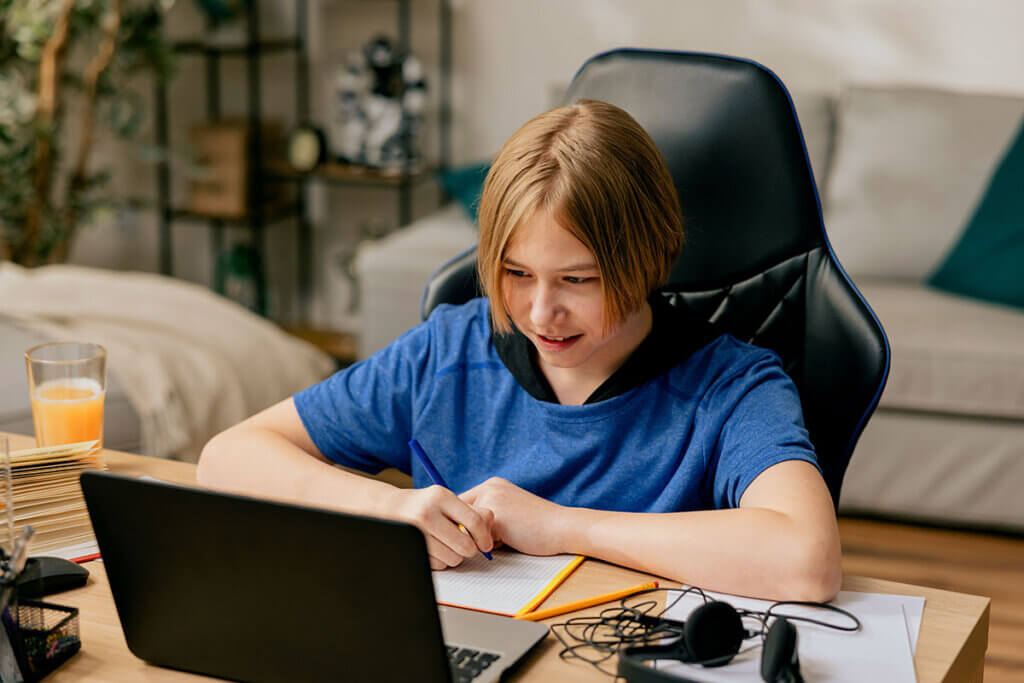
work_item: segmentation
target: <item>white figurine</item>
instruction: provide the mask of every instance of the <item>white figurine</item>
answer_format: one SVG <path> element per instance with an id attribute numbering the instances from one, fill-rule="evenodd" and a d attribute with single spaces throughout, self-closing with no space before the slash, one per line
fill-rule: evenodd
<path id="1" fill-rule="evenodd" d="M 332 155 L 341 161 L 381 168 L 406 168 L 418 159 L 416 140 L 426 106 L 426 83 L 422 63 L 412 55 L 399 53 L 388 39 L 380 37 L 368 42 L 362 50 L 349 55 L 344 65 L 336 72 L 329 135 Z"/>

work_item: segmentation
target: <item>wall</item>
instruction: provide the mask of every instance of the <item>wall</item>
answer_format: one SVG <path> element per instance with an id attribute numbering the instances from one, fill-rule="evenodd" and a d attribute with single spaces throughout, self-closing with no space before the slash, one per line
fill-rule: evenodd
<path id="1" fill-rule="evenodd" d="M 948 0 L 719 0 L 715 2 L 682 2 L 678 0 L 526 1 L 462 0 L 456 13 L 455 62 L 458 70 L 457 107 L 460 125 L 458 156 L 464 160 L 491 153 L 524 121 L 550 104 L 550 88 L 566 83 L 589 56 L 611 48 L 623 46 L 719 52 L 750 57 L 775 70 L 790 88 L 823 88 L 835 91 L 841 83 L 852 81 L 918 83 L 965 89 L 1024 93 L 1024 40 L 1024 4 L 1016 0 L 986 0 L 974 4 Z"/>
<path id="2" fill-rule="evenodd" d="M 508 135 L 531 116 L 553 105 L 579 66 L 592 54 L 618 46 L 696 50 L 745 55 L 773 68 L 792 89 L 837 89 L 844 82 L 916 83 L 970 90 L 1024 93 L 1024 43 L 1019 37 L 1024 21 L 1024 4 L 1017 0 L 986 0 L 974 4 L 948 0 L 720 0 L 713 2 L 665 0 L 453 0 L 453 148 L 456 163 L 489 158 Z M 320 187 L 313 188 L 317 293 L 312 304 L 315 322 L 348 327 L 359 322 L 347 309 L 348 286 L 337 265 L 338 256 L 353 247 L 361 228 L 397 225 L 397 199 L 386 191 Z M 332 67 L 349 51 L 380 31 L 395 32 L 397 3 L 356 0 L 311 0 L 313 113 L 320 122 L 327 118 Z M 156 221 L 148 211 L 105 217 L 76 242 L 72 260 L 106 267 L 157 270 Z M 204 117 L 201 59 L 183 60 L 172 91 L 172 140 L 177 155 L 184 155 L 189 124 Z M 288 224 L 272 227 L 267 238 L 274 257 L 269 266 L 275 314 L 286 319 L 299 314 L 294 289 L 296 267 L 293 232 Z M 174 229 L 176 273 L 199 283 L 209 281 L 211 252 L 205 226 L 180 224 Z M 437 105 L 438 2 L 417 0 L 413 5 L 413 50 L 427 63 L 434 113 Z M 263 102 L 266 111 L 290 124 L 292 117 L 292 65 L 289 57 L 271 57 L 264 62 Z M 122 169 L 115 186 L 128 194 L 152 194 L 155 183 L 151 166 L 134 158 L 126 149 L 109 147 L 102 152 Z M 242 61 L 222 68 L 224 110 L 241 112 L 245 97 Z M 179 0 L 169 17 L 171 36 L 194 36 L 203 25 L 191 2 Z M 291 0 L 264 0 L 261 5 L 268 35 L 291 31 Z M 437 204 L 436 190 L 427 184 L 416 193 L 415 212 L 422 215 Z M 437 156 L 436 131 L 427 130 L 427 153 Z M 180 200 L 184 187 L 178 182 L 174 191 Z M 241 230 L 230 238 L 245 239 Z"/>

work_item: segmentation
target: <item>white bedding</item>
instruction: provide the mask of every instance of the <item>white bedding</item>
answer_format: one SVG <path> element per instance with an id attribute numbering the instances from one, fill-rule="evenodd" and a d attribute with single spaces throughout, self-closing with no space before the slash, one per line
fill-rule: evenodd
<path id="1" fill-rule="evenodd" d="M 112 271 L 64 265 L 27 269 L 7 262 L 0 263 L 0 314 L 22 326 L 34 329 L 55 340 L 79 340 L 100 343 L 108 349 L 108 372 L 117 375 L 141 421 L 142 451 L 145 455 L 195 460 L 203 444 L 213 435 L 330 374 L 334 365 L 328 355 L 280 330 L 277 326 L 199 285 L 154 274 Z"/>

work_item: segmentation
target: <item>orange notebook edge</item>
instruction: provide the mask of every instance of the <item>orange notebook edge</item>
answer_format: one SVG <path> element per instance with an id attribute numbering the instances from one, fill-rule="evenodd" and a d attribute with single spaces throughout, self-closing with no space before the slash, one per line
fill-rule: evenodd
<path id="1" fill-rule="evenodd" d="M 586 556 L 577 555 L 533 598 L 517 612 L 512 616 L 519 616 L 533 611 L 545 600 L 581 565 Z"/>
<path id="2" fill-rule="evenodd" d="M 511 613 L 491 610 L 475 606 L 471 606 L 441 601 L 437 601 L 437 605 L 441 605 L 461 609 L 465 609 L 499 616 L 510 617 L 515 616 Z"/>
<path id="3" fill-rule="evenodd" d="M 70 561 L 80 564 L 88 562 L 99 559 L 101 559 L 101 554 L 98 552 L 89 554 L 77 557 L 70 558 Z"/>

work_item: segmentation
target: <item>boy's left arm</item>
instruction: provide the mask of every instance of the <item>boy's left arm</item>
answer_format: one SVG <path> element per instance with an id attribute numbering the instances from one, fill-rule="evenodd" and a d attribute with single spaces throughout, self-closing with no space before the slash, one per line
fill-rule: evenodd
<path id="1" fill-rule="evenodd" d="M 739 508 L 675 513 L 625 513 L 562 506 L 540 498 L 501 478 L 491 478 L 460 496 L 473 506 L 491 509 L 494 514 L 492 534 L 509 546 L 530 554 L 572 553 L 585 555 L 714 591 L 771 599 L 828 601 L 836 595 L 842 582 L 840 539 L 831 496 L 816 467 L 804 461 L 788 459 L 763 470 L 744 491 Z"/>

